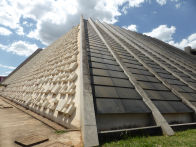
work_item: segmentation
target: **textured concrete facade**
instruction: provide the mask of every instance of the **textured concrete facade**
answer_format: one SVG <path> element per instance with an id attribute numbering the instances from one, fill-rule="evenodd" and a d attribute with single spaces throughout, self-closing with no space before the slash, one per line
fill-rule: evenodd
<path id="1" fill-rule="evenodd" d="M 80 121 L 79 117 L 80 113 L 75 110 L 79 105 L 79 90 L 76 90 L 76 87 L 79 83 L 78 77 L 79 73 L 78 66 L 78 46 L 77 42 L 78 38 L 78 27 L 76 27 L 73 29 L 64 36 L 63 36 L 51 45 L 37 54 L 27 62 L 2 83 L 7 85 L 4 91 L 1 95 L 12 100 L 13 101 L 54 121 L 59 123 L 64 126 L 70 128 L 80 128 Z"/>
<path id="2" fill-rule="evenodd" d="M 196 57 L 154 38 L 150 37 L 115 26 L 90 19 L 88 20 L 81 18 L 79 26 L 73 28 L 72 30 L 45 49 L 35 54 L 25 62 L 2 83 L 8 86 L 1 90 L 1 95 L 19 104 L 68 128 L 81 129 L 84 146 L 95 146 L 99 144 L 98 137 L 108 133 L 124 132 L 128 130 L 149 129 L 159 127 L 164 135 L 174 135 L 174 125 L 185 125 L 195 123 L 196 103 Z"/>

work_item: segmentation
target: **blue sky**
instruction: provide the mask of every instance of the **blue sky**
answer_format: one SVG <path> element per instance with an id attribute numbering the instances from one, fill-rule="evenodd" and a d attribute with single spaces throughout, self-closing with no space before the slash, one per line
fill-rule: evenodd
<path id="1" fill-rule="evenodd" d="M 157 38 L 162 40 L 181 49 L 188 45 L 196 49 L 196 20 L 194 15 L 196 14 L 196 0 L 70 0 L 33 0 L 35 1 L 27 0 L 23 1 L 19 0 L 1 0 L 0 4 L 0 75 L 7 75 L 12 71 L 31 54 L 38 48 L 45 48 L 50 44 L 79 23 L 80 14 L 83 14 L 86 18 L 91 17 L 110 23 Z"/>

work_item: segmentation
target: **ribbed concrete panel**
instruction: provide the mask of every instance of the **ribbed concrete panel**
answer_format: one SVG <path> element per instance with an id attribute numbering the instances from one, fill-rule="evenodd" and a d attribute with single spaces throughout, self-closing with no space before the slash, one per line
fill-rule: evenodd
<path id="1" fill-rule="evenodd" d="M 89 63 L 91 75 L 92 88 L 93 88 L 96 113 L 98 131 L 108 130 L 115 129 L 120 129 L 128 127 L 137 127 L 150 126 L 154 125 L 154 121 L 151 116 L 152 115 L 150 110 L 142 100 L 141 96 L 138 93 L 133 85 L 123 71 L 123 70 L 119 65 L 106 46 L 97 34 L 88 21 L 86 23 L 87 27 L 86 38 L 88 46 L 87 49 L 89 57 Z M 127 118 L 128 115 L 130 119 L 134 119 L 138 121 L 141 116 L 145 116 L 140 123 L 133 122 L 129 121 L 125 121 Z M 113 124 L 114 119 L 122 120 L 119 123 Z M 95 41 L 97 45 L 92 45 Z M 111 115 L 111 119 L 106 118 Z M 103 122 L 108 124 L 104 126 Z"/>

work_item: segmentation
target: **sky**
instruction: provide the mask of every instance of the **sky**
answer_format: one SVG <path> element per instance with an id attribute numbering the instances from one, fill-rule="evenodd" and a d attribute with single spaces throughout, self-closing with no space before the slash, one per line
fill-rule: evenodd
<path id="1" fill-rule="evenodd" d="M 89 17 L 112 24 L 120 26 L 130 30 L 145 34 L 157 38 L 181 49 L 187 46 L 191 46 L 192 48 L 196 48 L 196 0 L 32 0 L 27 0 L 23 1 L 19 0 L 0 0 L 0 76 L 5 76 L 10 73 L 38 48 L 45 48 L 68 31 L 74 26 L 78 25 L 80 20 L 80 15 L 83 14 L 85 18 L 89 18 Z"/>

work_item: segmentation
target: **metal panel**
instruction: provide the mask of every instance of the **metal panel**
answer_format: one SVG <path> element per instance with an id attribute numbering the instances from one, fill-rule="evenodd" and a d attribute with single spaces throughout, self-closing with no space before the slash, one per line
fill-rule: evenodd
<path id="1" fill-rule="evenodd" d="M 183 95 L 189 100 L 192 101 L 196 101 L 196 93 L 180 93 Z"/>
<path id="2" fill-rule="evenodd" d="M 112 71 L 110 69 L 109 73 L 111 77 L 123 78 L 127 78 L 127 76 L 123 73 L 125 72 Z"/>
<path id="3" fill-rule="evenodd" d="M 115 87 L 111 87 L 101 86 L 94 86 L 95 94 L 96 97 L 102 97 L 115 98 L 119 98 L 119 96 L 118 95 Z"/>
<path id="4" fill-rule="evenodd" d="M 107 70 L 100 69 L 96 69 L 92 68 L 92 73 L 90 74 L 95 75 L 106 76 L 110 76 L 109 71 Z"/>
<path id="5" fill-rule="evenodd" d="M 91 57 L 90 56 L 91 61 L 93 61 L 103 63 L 115 65 L 119 65 L 116 63 L 116 61 L 104 59 L 103 58 Z"/>
<path id="6" fill-rule="evenodd" d="M 159 65 L 155 63 L 153 64 L 148 64 L 148 66 L 150 66 L 152 68 L 163 68 L 159 66 L 161 65 Z"/>
<path id="7" fill-rule="evenodd" d="M 126 65 L 126 62 L 128 66 L 129 63 L 137 65 L 141 65 L 138 61 L 134 59 L 135 60 L 129 60 L 121 58 L 121 59 Z"/>
<path id="8" fill-rule="evenodd" d="M 137 80 L 142 81 L 152 82 L 156 82 L 160 83 L 160 81 L 154 76 L 150 76 L 144 75 L 134 74 L 134 76 Z"/>
<path id="9" fill-rule="evenodd" d="M 119 87 L 123 87 L 134 88 L 133 86 L 128 79 L 122 79 L 107 77 L 93 76 L 93 84 L 99 85 L 114 86 Z"/>
<path id="10" fill-rule="evenodd" d="M 128 60 L 135 60 L 135 58 L 134 57 L 130 55 L 130 57 L 127 53 L 126 55 L 119 55 L 119 57 L 124 59 L 124 61 L 126 60 L 130 61 Z"/>
<path id="11" fill-rule="evenodd" d="M 109 114 L 124 113 L 151 113 L 151 112 L 147 106 L 146 106 L 142 100 L 138 100 L 122 99 L 108 99 L 98 98 L 96 99 L 97 113 L 100 114 L 104 114 L 111 113 Z"/>
<path id="12" fill-rule="evenodd" d="M 94 53 L 101 54 L 109 55 L 111 54 L 107 51 L 102 51 L 95 49 L 88 49 L 87 47 L 87 51 L 90 53 Z"/>
<path id="13" fill-rule="evenodd" d="M 146 70 L 144 66 L 135 64 L 127 63 L 124 64 L 129 68 L 133 68 L 137 69 Z"/>
<path id="14" fill-rule="evenodd" d="M 137 93 L 135 89 L 125 88 L 116 88 L 116 90 L 120 98 L 128 98 L 141 99 L 141 96 Z"/>
<path id="15" fill-rule="evenodd" d="M 131 73 L 143 75 L 147 75 L 152 76 L 153 74 L 146 70 L 142 70 L 138 69 L 129 68 L 129 70 Z"/>
<path id="16" fill-rule="evenodd" d="M 104 44 L 92 44 L 90 43 L 88 44 L 90 48 L 94 48 L 92 47 L 97 48 L 101 48 L 107 50 L 107 49 Z"/>
<path id="17" fill-rule="evenodd" d="M 196 81 L 194 79 L 193 82 L 188 82 L 192 84 L 190 85 L 194 85 L 192 86 L 196 87 Z"/>
<path id="18" fill-rule="evenodd" d="M 194 112 L 184 104 L 182 102 L 178 101 L 153 101 L 156 106 L 157 106 L 161 113 L 187 113 Z"/>
<path id="19" fill-rule="evenodd" d="M 109 52 L 108 51 L 104 46 L 100 47 L 96 46 L 89 46 L 88 45 L 89 49 L 93 50 L 97 50 L 105 52 Z"/>
<path id="20" fill-rule="evenodd" d="M 134 87 L 128 79 L 122 79 L 112 78 L 113 83 L 115 86 L 124 87 L 129 87 L 134 88 Z"/>
<path id="21" fill-rule="evenodd" d="M 91 52 L 89 55 L 93 57 L 104 58 L 110 60 L 116 60 L 111 56 L 106 55 L 102 54 L 96 53 Z"/>
<path id="22" fill-rule="evenodd" d="M 141 96 L 137 93 L 135 89 L 127 88 L 115 87 L 103 86 L 99 86 L 95 85 L 94 87 L 95 91 L 95 97 L 101 97 L 116 98 L 124 98 L 137 99 L 141 99 Z"/>
<path id="23" fill-rule="evenodd" d="M 106 64 L 95 62 L 91 62 L 91 65 L 90 66 L 95 68 L 99 68 L 103 69 L 110 70 L 122 71 L 123 70 L 119 67 L 121 66 L 115 65 Z"/>
<path id="24" fill-rule="evenodd" d="M 178 85 L 171 85 L 179 91 L 182 92 L 193 92 L 194 93 L 195 92 L 196 94 L 195 90 L 192 89 L 185 85 L 186 86 Z"/>
<path id="25" fill-rule="evenodd" d="M 155 83 L 149 82 L 139 81 L 140 86 L 144 89 L 157 90 L 167 91 L 170 90 L 161 83 Z"/>
<path id="26" fill-rule="evenodd" d="M 171 92 L 169 91 L 157 91 L 149 90 L 145 90 L 145 91 L 149 96 L 151 99 L 162 100 L 181 100 Z"/>
<path id="27" fill-rule="evenodd" d="M 169 74 L 167 74 L 159 73 L 159 74 L 162 78 L 169 79 L 176 79 L 173 75 Z"/>
<path id="28" fill-rule="evenodd" d="M 109 77 L 103 77 L 97 76 L 93 76 L 93 84 L 99 85 L 103 85 L 114 86 L 114 85 L 111 78 Z"/>
<path id="29" fill-rule="evenodd" d="M 176 72 L 177 75 L 184 77 L 190 77 L 188 76 L 182 72 Z"/>
<path id="30" fill-rule="evenodd" d="M 158 73 L 163 73 L 167 74 L 170 73 L 162 68 L 153 68 L 154 71 Z"/>
<path id="31" fill-rule="evenodd" d="M 176 85 L 186 85 L 184 83 L 179 80 L 170 79 L 166 79 L 166 80 L 169 84 Z"/>

